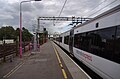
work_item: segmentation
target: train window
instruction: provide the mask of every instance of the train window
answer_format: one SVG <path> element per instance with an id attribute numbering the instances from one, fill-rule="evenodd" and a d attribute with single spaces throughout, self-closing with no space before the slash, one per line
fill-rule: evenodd
<path id="1" fill-rule="evenodd" d="M 64 39 L 64 43 L 68 45 L 69 43 L 69 36 L 65 36 Z"/>
<path id="2" fill-rule="evenodd" d="M 101 56 L 111 60 L 113 60 L 114 47 L 115 33 L 115 29 L 117 28 L 114 27 L 110 27 L 112 28 L 109 28 L 101 30 L 100 30 L 96 33 L 99 34 L 101 38 L 101 42 L 99 46 L 100 51 L 101 53 L 100 54 Z"/>
<path id="3" fill-rule="evenodd" d="M 80 34 L 76 34 L 74 37 L 74 47 L 87 51 L 88 51 L 89 45 L 89 37 L 87 37 L 87 34 L 89 33 L 82 33 Z"/>
<path id="4" fill-rule="evenodd" d="M 99 23 L 96 23 L 96 28 L 100 27 L 99 26 Z"/>
<path id="5" fill-rule="evenodd" d="M 82 36 L 81 35 L 83 34 L 76 34 L 74 37 L 74 47 L 81 49 L 82 40 Z"/>
<path id="6" fill-rule="evenodd" d="M 101 37 L 97 32 L 98 31 L 91 31 L 93 32 L 89 32 L 87 36 L 89 39 L 89 46 L 88 51 L 94 54 L 99 55 L 100 55 L 101 50 L 100 52 L 101 46 L 101 42 L 102 38 Z"/>
<path id="7" fill-rule="evenodd" d="M 120 63 L 120 26 L 118 26 L 117 29 L 116 35 L 115 46 L 114 59 L 116 62 Z"/>
<path id="8" fill-rule="evenodd" d="M 60 42 L 59 41 L 59 38 L 57 36 L 56 41 Z"/>
<path id="9" fill-rule="evenodd" d="M 59 42 L 62 42 L 62 37 L 59 37 Z"/>
<path id="10" fill-rule="evenodd" d="M 79 34 L 75 34 L 74 39 L 74 47 L 81 49 L 88 52 L 99 56 L 110 60 L 113 61 L 120 63 L 120 25 L 117 29 L 117 34 L 116 31 L 116 27 L 112 27 L 98 30 L 88 32 Z M 115 40 L 115 38 L 116 34 L 117 36 Z M 116 41 L 116 45 L 115 43 Z"/>
<path id="11" fill-rule="evenodd" d="M 74 47 L 79 48 L 80 42 L 79 43 L 80 37 L 79 39 L 79 34 L 76 34 L 74 37 Z"/>
<path id="12" fill-rule="evenodd" d="M 87 35 L 90 33 L 87 32 L 82 34 L 81 33 L 80 39 L 81 37 L 81 47 L 80 48 L 86 51 L 89 51 L 91 40 L 89 36 Z"/>
<path id="13" fill-rule="evenodd" d="M 115 33 L 116 27 L 109 27 L 111 28 L 107 28 L 103 29 L 90 32 L 89 32 L 88 36 L 90 39 L 90 43 L 89 52 L 90 52 L 97 55 L 110 60 L 117 62 L 115 59 L 116 58 L 114 54 L 115 50 Z"/>
<path id="14" fill-rule="evenodd" d="M 66 44 L 66 36 L 64 36 L 64 44 Z"/>

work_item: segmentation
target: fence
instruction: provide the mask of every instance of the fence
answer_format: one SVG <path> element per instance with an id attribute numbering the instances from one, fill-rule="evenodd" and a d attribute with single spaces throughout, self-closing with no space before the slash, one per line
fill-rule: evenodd
<path id="1" fill-rule="evenodd" d="M 11 55 L 16 55 L 17 56 L 19 52 L 19 44 L 17 43 L 14 43 L 10 44 L 0 44 L 0 59 L 1 59 L 5 62 L 7 57 Z M 25 52 L 26 52 L 30 50 L 30 47 L 29 42 L 27 42 L 23 43 L 23 46 L 22 46 L 24 50 L 22 51 Z"/>
<path id="2" fill-rule="evenodd" d="M 14 44 L 1 44 L 0 47 L 0 58 L 3 58 L 3 61 L 6 61 L 6 56 L 8 56 L 12 54 L 16 54 L 17 56 L 18 50 L 17 43 L 12 43 Z"/>

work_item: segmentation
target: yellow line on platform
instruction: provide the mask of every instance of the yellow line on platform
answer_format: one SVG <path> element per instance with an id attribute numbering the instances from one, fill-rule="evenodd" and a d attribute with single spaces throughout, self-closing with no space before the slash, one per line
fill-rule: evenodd
<path id="1" fill-rule="evenodd" d="M 62 64 L 60 64 L 61 68 L 63 68 Z"/>
<path id="2" fill-rule="evenodd" d="M 64 74 L 64 78 L 67 79 L 67 77 L 66 73 L 64 69 L 62 69 L 62 73 Z"/>
<path id="3" fill-rule="evenodd" d="M 67 75 L 64 69 L 59 56 L 57 50 L 54 46 L 53 44 L 53 47 L 56 54 L 59 64 L 62 70 L 62 73 L 64 77 L 64 79 L 67 79 Z"/>

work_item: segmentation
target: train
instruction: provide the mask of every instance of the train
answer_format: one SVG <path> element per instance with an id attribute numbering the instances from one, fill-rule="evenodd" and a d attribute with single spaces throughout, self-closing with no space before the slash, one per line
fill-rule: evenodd
<path id="1" fill-rule="evenodd" d="M 66 50 L 80 61 L 92 70 L 104 79 L 120 79 L 120 5 L 117 6 L 95 17 L 91 19 L 90 20 L 78 25 L 77 26 L 72 28 L 72 29 L 60 34 L 59 36 L 55 37 L 54 38 L 54 42 L 55 42 L 59 45 Z"/>

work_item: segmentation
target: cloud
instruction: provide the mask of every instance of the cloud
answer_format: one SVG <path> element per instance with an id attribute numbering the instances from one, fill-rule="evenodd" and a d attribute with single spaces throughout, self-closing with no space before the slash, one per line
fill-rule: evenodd
<path id="1" fill-rule="evenodd" d="M 32 25 L 37 23 L 37 18 L 41 16 L 50 16 L 48 17 L 58 16 L 65 1 L 66 0 L 42 0 L 42 1 L 30 3 L 23 3 L 22 6 L 22 19 L 23 23 L 22 25 L 27 28 L 31 31 L 32 31 L 33 27 Z M 104 7 L 105 8 L 90 17 L 93 17 L 115 6 L 120 4 L 120 0 L 118 0 L 112 4 L 106 7 L 105 7 L 106 5 L 110 4 L 110 3 L 115 0 L 91 0 L 93 1 L 87 0 L 67 0 L 67 2 L 61 14 L 61 16 L 73 16 L 86 17 Z M 15 27 L 19 27 L 19 21 L 20 1 L 24 1 L 22 0 L 0 0 L 0 26 L 5 25 L 11 25 Z M 53 25 L 53 21 L 40 21 L 42 22 L 40 23 L 45 22 L 44 27 L 46 27 L 49 31 L 51 33 L 58 32 L 62 32 L 66 30 L 67 30 L 73 26 L 67 26 L 67 22 L 55 23 L 56 26 Z M 34 18 L 36 21 L 33 21 Z M 95 8 L 96 7 L 98 8 Z"/>
<path id="2" fill-rule="evenodd" d="M 0 15 L 0 19 L 6 20 L 7 19 L 13 19 L 13 16 L 9 15 L 4 14 L 6 15 L 2 14 Z"/>

